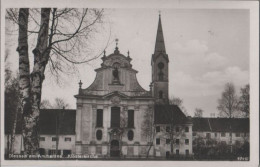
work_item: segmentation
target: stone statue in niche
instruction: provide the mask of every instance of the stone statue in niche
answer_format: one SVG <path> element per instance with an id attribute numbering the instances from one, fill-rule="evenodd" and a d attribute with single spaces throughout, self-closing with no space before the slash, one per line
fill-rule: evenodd
<path id="1" fill-rule="evenodd" d="M 113 71 L 114 80 L 119 80 L 119 75 L 118 68 L 116 66 Z"/>
<path id="2" fill-rule="evenodd" d="M 120 84 L 119 78 L 119 74 L 118 67 L 115 67 L 113 71 L 113 84 Z"/>

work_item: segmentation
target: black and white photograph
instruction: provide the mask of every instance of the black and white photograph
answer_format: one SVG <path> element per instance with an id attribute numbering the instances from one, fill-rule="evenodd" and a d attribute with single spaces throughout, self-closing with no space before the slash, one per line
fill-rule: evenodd
<path id="1" fill-rule="evenodd" d="M 1 162 L 4 166 L 17 165 L 48 164 L 62 166 L 66 165 L 77 166 L 81 165 L 102 166 L 128 165 L 157 166 L 162 163 L 166 166 L 189 164 L 206 162 L 207 166 L 214 162 L 215 166 L 231 166 L 230 162 L 237 166 L 258 166 L 259 150 L 259 5 L 257 1 L 197 1 L 152 1 L 134 2 L 104 1 L 59 1 L 55 2 L 9 1 L 3 0 L 1 10 L 1 152 Z"/>

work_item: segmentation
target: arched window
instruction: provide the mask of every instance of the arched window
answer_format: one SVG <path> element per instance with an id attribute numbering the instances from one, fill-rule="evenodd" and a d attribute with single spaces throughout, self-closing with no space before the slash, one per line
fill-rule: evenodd
<path id="1" fill-rule="evenodd" d="M 102 130 L 97 130 L 96 132 L 96 136 L 97 140 L 101 140 L 102 138 Z"/>
<path id="2" fill-rule="evenodd" d="M 134 134 L 132 130 L 129 130 L 128 133 L 128 140 L 131 141 L 133 140 L 134 136 Z"/>
<path id="3" fill-rule="evenodd" d="M 163 97 L 163 91 L 159 91 L 159 98 L 162 99 Z"/>

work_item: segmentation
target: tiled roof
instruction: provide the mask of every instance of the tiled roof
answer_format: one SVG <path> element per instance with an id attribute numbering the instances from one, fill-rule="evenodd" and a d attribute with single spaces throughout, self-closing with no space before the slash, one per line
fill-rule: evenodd
<path id="1" fill-rule="evenodd" d="M 57 116 L 58 118 L 59 122 L 57 125 L 59 125 L 59 130 L 58 134 L 62 134 L 71 135 L 75 134 L 76 111 L 77 110 L 59 109 L 42 109 L 40 110 L 39 127 L 39 134 L 56 134 L 56 122 Z M 22 119 L 21 121 L 22 117 L 20 116 L 18 116 L 16 132 L 17 134 L 21 134 L 22 130 L 22 124 L 21 126 Z M 11 122 L 7 121 L 5 121 L 5 133 L 7 134 L 11 133 L 7 130 L 11 128 Z"/>
<path id="2" fill-rule="evenodd" d="M 185 115 L 180 109 L 177 105 L 155 105 L 155 109 L 154 120 L 155 124 L 167 124 L 171 123 L 171 121 L 175 124 L 189 123 L 188 122 L 189 120 Z"/>
<path id="3" fill-rule="evenodd" d="M 198 131 L 203 132 L 207 131 L 218 132 L 229 132 L 231 127 L 232 132 L 249 132 L 249 118 L 208 118 L 192 118 L 193 126 L 193 131 Z"/>
<path id="4" fill-rule="evenodd" d="M 75 134 L 75 130 L 76 114 L 76 110 L 72 110 L 54 109 L 42 109 L 40 113 L 40 119 L 39 123 L 40 129 L 40 134 L 56 134 L 56 121 L 58 117 L 58 127 L 59 132 L 57 133 L 62 134 L 71 135 Z"/>
<path id="5" fill-rule="evenodd" d="M 211 131 L 210 128 L 209 124 L 208 123 L 208 119 L 202 118 L 192 118 L 193 125 L 192 129 L 194 130 L 192 131 L 203 131 L 201 132 L 206 131 Z"/>

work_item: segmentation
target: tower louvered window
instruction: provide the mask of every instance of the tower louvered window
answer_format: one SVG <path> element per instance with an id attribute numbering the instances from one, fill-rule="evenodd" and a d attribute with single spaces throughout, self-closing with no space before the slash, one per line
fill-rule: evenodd
<path id="1" fill-rule="evenodd" d="M 163 91 L 159 91 L 159 98 L 162 99 L 163 97 Z"/>
<path id="2" fill-rule="evenodd" d="M 164 76 L 163 72 L 160 72 L 158 76 L 159 76 L 158 79 L 159 77 L 159 81 L 163 81 Z"/>

